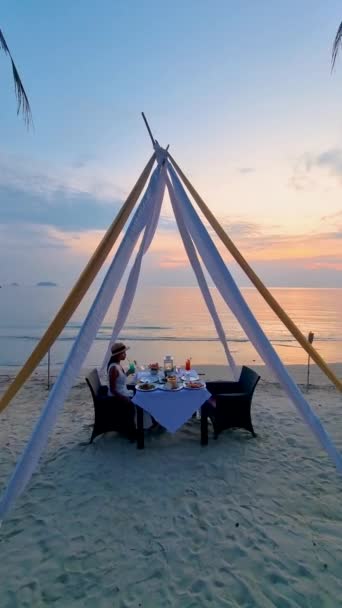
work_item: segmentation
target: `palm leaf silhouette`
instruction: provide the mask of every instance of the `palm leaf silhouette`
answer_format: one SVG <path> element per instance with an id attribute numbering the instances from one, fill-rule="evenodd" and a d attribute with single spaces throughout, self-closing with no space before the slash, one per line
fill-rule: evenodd
<path id="1" fill-rule="evenodd" d="M 336 59 L 342 43 L 342 22 L 341 22 L 337 31 L 333 45 L 332 54 L 331 66 L 331 70 L 333 70 L 335 65 Z"/>
<path id="2" fill-rule="evenodd" d="M 13 60 L 12 56 L 2 32 L 0 28 L 0 48 L 9 56 L 11 63 L 15 90 L 15 94 L 17 99 L 17 114 L 22 113 L 24 121 L 27 127 L 28 127 L 33 123 L 31 110 L 28 98 L 23 85 L 17 69 Z"/>

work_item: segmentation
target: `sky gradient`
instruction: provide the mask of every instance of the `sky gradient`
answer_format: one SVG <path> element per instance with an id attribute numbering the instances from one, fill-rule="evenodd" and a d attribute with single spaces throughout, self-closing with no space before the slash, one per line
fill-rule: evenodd
<path id="1" fill-rule="evenodd" d="M 1 27 L 18 68 L 31 103 L 35 128 L 28 133 L 21 118 L 16 116 L 16 105 L 8 57 L 0 55 L 1 97 L 0 192 L 0 285 L 15 281 L 25 285 L 48 279 L 69 287 L 75 281 L 151 155 L 151 144 L 139 113 L 144 110 L 161 145 L 169 145 L 173 155 L 256 272 L 268 286 L 342 287 L 342 53 L 332 75 L 330 71 L 331 46 L 342 15 L 340 2 L 313 0 L 278 2 L 246 0 L 177 0 L 172 3 L 103 0 L 97 5 L 87 0 L 23 3 L 16 0 L 3 0 Z M 195 283 L 166 201 L 157 234 L 143 267 L 142 279 L 147 283 L 178 285 Z M 249 285 L 234 262 L 231 268 L 240 285 Z M 218 245 L 229 265 L 232 258 Z"/>

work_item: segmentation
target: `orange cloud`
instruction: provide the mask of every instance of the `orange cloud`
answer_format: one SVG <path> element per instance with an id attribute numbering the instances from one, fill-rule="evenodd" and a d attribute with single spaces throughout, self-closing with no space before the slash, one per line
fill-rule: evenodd
<path id="1" fill-rule="evenodd" d="M 188 267 L 190 263 L 187 257 L 178 255 L 180 256 L 174 256 L 170 257 L 168 256 L 160 258 L 159 263 L 159 267 L 162 268 L 181 268 Z"/>
<path id="2" fill-rule="evenodd" d="M 79 232 L 63 232 L 49 228 L 48 230 L 49 234 L 63 242 L 64 246 L 68 247 L 72 252 L 74 254 L 82 256 L 86 255 L 90 256 L 95 250 L 102 238 L 103 238 L 104 232 L 99 230 Z"/>
<path id="3" fill-rule="evenodd" d="M 243 226 L 237 223 L 234 230 L 234 224 L 228 227 L 227 231 L 242 254 L 251 265 L 256 262 L 298 262 L 303 267 L 310 269 L 331 269 L 340 270 L 342 265 L 341 250 L 341 237 L 338 231 L 299 234 L 293 235 L 273 231 L 262 226 L 250 223 Z M 146 257 L 150 266 L 162 269 L 182 269 L 190 266 L 181 238 L 177 230 L 162 230 L 158 229 Z M 49 229 L 50 236 L 60 241 L 76 255 L 90 258 L 105 233 L 99 230 L 73 233 L 69 232 L 65 233 L 54 229 Z M 211 233 L 214 241 L 223 258 L 227 261 L 231 261 L 231 255 L 215 234 Z M 122 238 L 122 234 L 109 258 L 110 259 Z"/>
<path id="4" fill-rule="evenodd" d="M 326 260 L 322 261 L 313 261 L 303 265 L 304 267 L 312 270 L 327 269 L 339 271 L 342 270 L 342 262 L 331 260 Z"/>

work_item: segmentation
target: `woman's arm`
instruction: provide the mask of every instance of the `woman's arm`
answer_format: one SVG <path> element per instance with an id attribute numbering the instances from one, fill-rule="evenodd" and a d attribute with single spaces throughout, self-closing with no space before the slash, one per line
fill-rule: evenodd
<path id="1" fill-rule="evenodd" d="M 114 366 L 110 368 L 109 375 L 109 383 L 111 392 L 114 396 L 119 398 L 121 400 L 128 401 L 126 402 L 131 403 L 130 398 L 127 397 L 118 392 L 117 393 L 116 383 L 118 376 L 119 378 L 119 373 L 116 367 Z"/>
<path id="2" fill-rule="evenodd" d="M 109 384 L 111 393 L 114 395 L 118 394 L 117 392 L 116 383 L 119 373 L 116 367 L 113 365 L 110 370 L 109 373 Z"/>

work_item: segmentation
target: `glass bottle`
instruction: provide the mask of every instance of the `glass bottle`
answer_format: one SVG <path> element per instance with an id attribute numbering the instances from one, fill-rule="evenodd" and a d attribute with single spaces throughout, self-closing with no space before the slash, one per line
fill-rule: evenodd
<path id="1" fill-rule="evenodd" d="M 172 356 L 170 355 L 166 355 L 164 358 L 164 371 L 165 375 L 167 375 L 174 370 L 174 361 Z"/>

